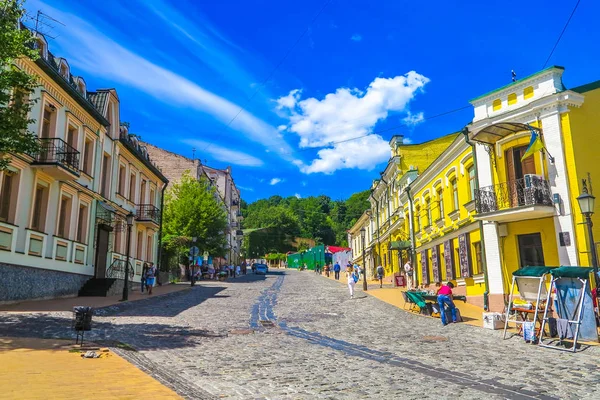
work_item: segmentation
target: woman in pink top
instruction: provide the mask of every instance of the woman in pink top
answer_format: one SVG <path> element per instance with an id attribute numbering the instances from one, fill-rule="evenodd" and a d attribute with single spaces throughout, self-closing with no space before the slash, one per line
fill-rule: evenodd
<path id="1" fill-rule="evenodd" d="M 438 295 L 437 299 L 440 311 L 440 315 L 442 323 L 445 327 L 448 323 L 446 319 L 445 306 L 446 304 L 451 311 L 452 322 L 457 322 L 456 308 L 453 302 L 452 297 L 452 289 L 454 286 L 450 281 L 446 284 L 441 286 L 437 293 Z"/>

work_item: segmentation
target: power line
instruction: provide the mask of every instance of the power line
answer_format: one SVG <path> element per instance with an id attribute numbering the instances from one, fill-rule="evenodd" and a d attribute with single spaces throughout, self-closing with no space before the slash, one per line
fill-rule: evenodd
<path id="1" fill-rule="evenodd" d="M 258 85 L 256 89 L 246 101 L 246 103 L 239 110 L 231 119 L 227 124 L 226 128 L 230 126 L 244 110 L 245 108 L 272 77 L 275 73 L 285 61 L 294 49 L 308 32 L 312 26 L 332 0 L 326 0 L 322 6 L 306 28 L 284 55 L 263 81 Z M 209 143 L 207 147 L 203 151 L 203 152 L 207 150 L 213 143 Z"/>
<path id="2" fill-rule="evenodd" d="M 542 68 L 543 69 L 545 68 L 553 54 L 568 26 L 571 20 L 579 5 L 581 0 L 578 0 L 573 9 L 569 17 L 560 34 L 551 51 Z"/>

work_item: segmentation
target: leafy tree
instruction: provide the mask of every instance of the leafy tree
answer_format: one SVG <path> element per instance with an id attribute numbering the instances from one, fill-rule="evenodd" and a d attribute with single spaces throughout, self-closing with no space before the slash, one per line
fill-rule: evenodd
<path id="1" fill-rule="evenodd" d="M 20 58 L 27 57 L 36 60 L 39 54 L 33 49 L 34 40 L 30 31 L 26 29 L 20 29 L 20 20 L 24 13 L 23 0 L 0 0 L 0 170 L 4 169 L 10 164 L 10 159 L 7 153 L 25 153 L 32 154 L 38 151 L 39 145 L 35 136 L 27 130 L 28 125 L 34 121 L 28 118 L 29 111 L 35 100 L 30 99 L 31 95 L 37 84 L 37 78 L 14 66 L 14 61 Z"/>
<path id="2" fill-rule="evenodd" d="M 190 246 L 192 242 L 192 236 L 197 238 L 196 244 L 202 252 L 206 251 L 213 256 L 224 256 L 226 251 L 226 241 L 225 232 L 227 228 L 227 217 L 223 206 L 216 200 L 215 189 L 204 179 L 196 180 L 186 171 L 179 182 L 175 183 L 165 195 L 164 216 L 163 228 L 165 237 L 162 243 L 166 251 L 179 252 Z"/>

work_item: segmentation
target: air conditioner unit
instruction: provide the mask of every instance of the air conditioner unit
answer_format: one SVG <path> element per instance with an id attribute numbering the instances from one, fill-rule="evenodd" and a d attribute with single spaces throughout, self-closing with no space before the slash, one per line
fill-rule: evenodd
<path id="1" fill-rule="evenodd" d="M 526 174 L 525 176 L 524 174 L 524 180 L 525 186 L 526 188 L 539 187 L 539 183 L 544 179 L 541 175 L 530 174 Z"/>

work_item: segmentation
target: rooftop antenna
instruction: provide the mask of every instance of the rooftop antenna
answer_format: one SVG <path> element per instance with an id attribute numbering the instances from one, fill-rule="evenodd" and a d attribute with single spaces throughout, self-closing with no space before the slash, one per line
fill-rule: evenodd
<path id="1" fill-rule="evenodd" d="M 35 19 L 35 27 L 34 32 L 44 36 L 55 40 L 57 36 L 50 35 L 50 33 L 55 27 L 52 22 L 65 26 L 65 24 L 50 16 L 44 13 L 39 9 L 36 14 L 35 18 L 29 14 L 25 14 L 31 20 Z"/>
<path id="2" fill-rule="evenodd" d="M 513 70 L 511 70 L 512 82 L 516 82 L 517 78 L 516 79 L 517 75 L 516 72 Z"/>

